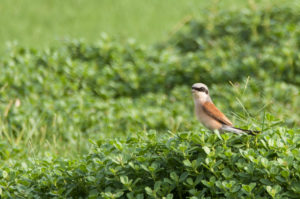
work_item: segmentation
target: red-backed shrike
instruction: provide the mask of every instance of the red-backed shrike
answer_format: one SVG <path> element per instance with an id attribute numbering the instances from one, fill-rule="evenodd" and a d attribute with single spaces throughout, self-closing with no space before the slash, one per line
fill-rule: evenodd
<path id="1" fill-rule="evenodd" d="M 214 105 L 209 95 L 209 93 L 208 89 L 206 85 L 202 83 L 196 83 L 192 85 L 192 90 L 195 108 L 195 112 L 198 119 L 204 126 L 213 131 L 218 129 L 221 133 L 222 132 L 226 131 L 231 132 L 238 134 L 247 134 L 245 133 L 254 134 L 260 132 L 258 131 L 246 130 L 234 127 L 231 121 Z"/>

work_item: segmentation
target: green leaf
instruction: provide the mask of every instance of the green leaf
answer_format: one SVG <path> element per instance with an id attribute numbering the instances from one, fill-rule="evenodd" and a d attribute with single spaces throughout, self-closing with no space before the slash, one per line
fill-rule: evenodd
<path id="1" fill-rule="evenodd" d="M 125 193 L 123 192 L 119 191 L 121 192 L 117 192 L 115 195 L 116 198 L 120 197 Z"/>
<path id="2" fill-rule="evenodd" d="M 175 181 L 176 182 L 180 181 L 179 180 L 179 178 L 175 172 L 171 172 L 170 175 L 171 179 Z"/>
<path id="3" fill-rule="evenodd" d="M 234 173 L 234 171 L 233 173 L 230 169 L 226 168 L 222 171 L 222 173 L 225 178 L 225 179 L 229 179 L 232 178 L 232 177 Z"/>
<path id="4" fill-rule="evenodd" d="M 186 172 L 183 172 L 180 176 L 179 181 L 181 182 L 185 181 L 185 179 L 190 175 Z"/>
<path id="5" fill-rule="evenodd" d="M 260 179 L 260 182 L 264 184 L 265 185 L 273 185 L 273 183 L 267 179 Z"/>
<path id="6" fill-rule="evenodd" d="M 120 176 L 120 180 L 122 184 L 128 184 L 128 177 L 126 176 Z"/>
<path id="7" fill-rule="evenodd" d="M 202 147 L 206 154 L 210 154 L 210 148 L 206 147 L 208 146 L 204 146 Z"/>
<path id="8" fill-rule="evenodd" d="M 8 173 L 4 170 L 3 169 L 2 174 L 2 175 L 5 180 L 8 176 Z"/>
<path id="9" fill-rule="evenodd" d="M 292 182 L 291 188 L 295 193 L 300 194 L 300 181 L 296 181 Z"/>
<path id="10" fill-rule="evenodd" d="M 271 198 L 275 198 L 275 196 L 281 191 L 281 187 L 278 185 L 273 186 L 275 187 L 267 186 L 266 185 L 266 189 L 268 193 L 273 197 Z"/>
<path id="11" fill-rule="evenodd" d="M 242 185 L 242 189 L 246 191 L 246 192 L 250 194 L 256 185 L 256 183 L 251 183 L 248 185 Z"/>
<path id="12" fill-rule="evenodd" d="M 147 194 L 151 196 L 153 193 L 152 189 L 149 187 L 145 187 L 145 190 Z"/>
<path id="13" fill-rule="evenodd" d="M 192 165 L 190 161 L 190 160 L 187 159 L 183 161 L 183 164 L 188 167 L 191 167 Z"/>

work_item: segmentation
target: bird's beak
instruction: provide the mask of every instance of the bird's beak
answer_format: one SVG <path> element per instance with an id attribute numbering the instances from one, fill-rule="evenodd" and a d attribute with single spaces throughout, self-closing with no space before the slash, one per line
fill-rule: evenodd
<path id="1" fill-rule="evenodd" d="M 196 91 L 194 87 L 192 87 L 191 91 L 194 93 Z"/>

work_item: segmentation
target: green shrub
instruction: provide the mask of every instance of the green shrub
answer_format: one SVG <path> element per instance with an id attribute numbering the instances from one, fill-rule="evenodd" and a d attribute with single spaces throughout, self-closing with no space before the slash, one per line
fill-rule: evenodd
<path id="1" fill-rule="evenodd" d="M 300 181 L 299 130 L 290 130 L 285 128 L 277 127 L 264 132 L 256 137 L 250 136 L 239 136 L 232 134 L 223 134 L 219 136 L 206 131 L 180 133 L 171 137 L 165 134 L 160 135 L 153 131 L 143 133 L 123 139 L 101 140 L 96 143 L 93 150 L 88 156 L 76 161 L 52 158 L 32 161 L 31 166 L 17 164 L 12 167 L 3 168 L 1 184 L 2 196 L 39 198 L 52 197 L 124 198 L 201 198 L 205 197 L 216 198 L 239 198 L 243 197 L 256 198 L 264 198 L 268 197 L 277 198 L 298 198 L 300 194 L 299 185 Z"/>

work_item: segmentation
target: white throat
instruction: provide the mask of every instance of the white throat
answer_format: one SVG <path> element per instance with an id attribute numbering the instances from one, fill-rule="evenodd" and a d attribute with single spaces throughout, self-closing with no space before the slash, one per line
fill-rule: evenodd
<path id="1" fill-rule="evenodd" d="M 210 96 L 207 94 L 203 92 L 194 92 L 193 95 L 193 97 L 195 105 L 198 105 L 196 104 L 200 105 L 204 104 L 206 102 L 211 102 Z"/>

